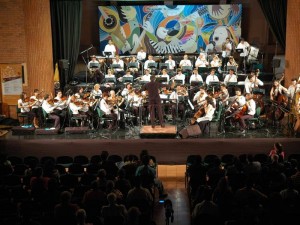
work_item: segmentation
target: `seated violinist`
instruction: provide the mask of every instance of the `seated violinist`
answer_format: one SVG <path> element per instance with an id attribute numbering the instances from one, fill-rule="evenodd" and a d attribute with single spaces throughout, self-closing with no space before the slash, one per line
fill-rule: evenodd
<path id="1" fill-rule="evenodd" d="M 40 91 L 38 89 L 34 89 L 34 93 L 30 98 L 31 110 L 34 114 L 33 122 L 35 127 L 37 128 L 39 127 L 38 124 L 42 124 L 42 112 L 41 107 L 43 100 L 40 96 Z"/>
<path id="2" fill-rule="evenodd" d="M 54 99 L 54 104 L 57 105 L 57 110 L 64 111 L 65 111 L 66 107 L 67 109 L 68 102 L 71 100 L 67 99 L 65 98 L 67 97 L 62 97 L 62 92 L 60 89 L 57 93 L 56 97 Z"/>
<path id="3" fill-rule="evenodd" d="M 100 84 L 95 84 L 94 87 L 95 88 L 91 91 L 90 96 L 91 98 L 96 99 L 100 99 L 102 95 L 102 92 L 100 88 Z"/>
<path id="4" fill-rule="evenodd" d="M 240 88 L 235 88 L 235 93 L 236 95 L 232 97 L 229 98 L 229 104 L 230 106 L 228 110 L 229 111 L 230 111 L 229 115 L 230 114 L 236 113 L 236 110 L 241 110 L 244 105 L 245 105 L 246 101 L 245 97 L 243 96 Z"/>
<path id="5" fill-rule="evenodd" d="M 235 119 L 238 120 L 238 121 L 240 125 L 240 131 L 243 133 L 245 133 L 246 127 L 245 120 L 249 119 L 254 117 L 256 110 L 256 104 L 252 97 L 252 94 L 248 93 L 247 93 L 245 97 L 246 97 L 246 102 L 242 109 L 235 115 Z"/>
<path id="6" fill-rule="evenodd" d="M 198 124 L 199 125 L 202 132 L 203 133 L 207 133 L 209 132 L 207 124 L 213 119 L 213 116 L 215 112 L 215 109 L 213 101 L 211 97 L 207 96 L 205 99 L 203 106 L 198 109 L 191 121 L 191 124 L 193 124 L 196 119 L 196 121 Z"/>
<path id="7" fill-rule="evenodd" d="M 205 86 L 200 86 L 199 91 L 195 94 L 193 98 L 193 102 L 195 107 L 195 111 L 197 111 L 199 108 L 200 107 L 204 104 L 206 97 L 208 96 L 204 87 Z"/>
<path id="8" fill-rule="evenodd" d="M 73 117 L 74 117 L 79 120 L 81 120 L 81 127 L 84 126 L 84 125 L 86 121 L 90 122 L 91 114 L 89 113 L 88 106 L 86 108 L 86 104 L 88 104 L 81 101 L 77 101 L 76 97 L 74 95 L 70 97 L 70 100 L 69 107 Z M 76 122 L 77 123 L 78 123 L 77 119 Z"/>
<path id="9" fill-rule="evenodd" d="M 22 92 L 21 96 L 20 94 L 20 99 L 18 101 L 18 109 L 20 110 L 21 114 L 26 115 L 28 115 L 28 124 L 31 124 L 33 121 L 33 119 L 35 115 L 30 109 L 31 107 L 30 102 L 28 97 L 27 99 L 27 94 L 24 92 Z M 34 124 L 35 127 L 38 125 Z"/>
<path id="10" fill-rule="evenodd" d="M 55 110 L 57 106 L 54 106 L 53 100 L 51 96 L 48 94 L 47 93 L 44 97 L 44 100 L 42 106 L 43 110 L 48 114 L 49 118 L 54 120 L 55 121 L 54 124 L 55 129 L 60 129 L 60 121 L 61 121 L 60 117 Z"/>
<path id="11" fill-rule="evenodd" d="M 111 118 L 112 120 L 112 121 L 109 125 L 108 129 L 112 130 L 117 128 L 117 118 L 118 118 L 117 114 L 113 113 L 112 109 L 107 102 L 109 96 L 108 93 L 104 92 L 102 96 L 102 98 L 100 102 L 100 110 L 104 113 L 104 117 L 107 118 Z"/>
<path id="12" fill-rule="evenodd" d="M 219 95 L 219 97 L 221 101 L 223 106 L 227 106 L 228 104 L 229 96 L 229 92 L 225 84 L 221 84 L 220 87 L 220 91 L 221 91 Z"/>

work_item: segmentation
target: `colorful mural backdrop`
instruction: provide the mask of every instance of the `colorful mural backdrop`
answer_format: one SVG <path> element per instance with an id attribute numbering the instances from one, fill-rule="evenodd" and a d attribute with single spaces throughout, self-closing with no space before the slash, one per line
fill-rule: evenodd
<path id="1" fill-rule="evenodd" d="M 173 5 L 169 6 L 165 5 L 141 6 L 99 6 L 99 23 L 100 45 L 100 51 L 102 52 L 109 39 L 112 39 L 120 54 L 135 54 L 142 46 L 146 52 L 153 54 L 178 53 L 180 52 L 193 53 L 199 51 L 200 46 L 204 49 L 215 47 L 217 51 L 221 51 L 221 47 L 227 36 L 237 45 L 241 34 L 241 26 L 242 4 L 236 5 Z"/>

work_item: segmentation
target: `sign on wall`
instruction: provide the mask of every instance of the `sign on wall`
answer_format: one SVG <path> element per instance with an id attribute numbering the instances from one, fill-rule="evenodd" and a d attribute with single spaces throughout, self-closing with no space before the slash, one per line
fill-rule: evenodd
<path id="1" fill-rule="evenodd" d="M 125 53 L 135 54 L 142 46 L 146 52 L 153 54 L 180 53 L 178 52 L 193 53 L 199 51 L 200 46 L 204 49 L 214 47 L 216 51 L 221 51 L 222 44 L 228 36 L 233 43 L 237 45 L 241 34 L 241 26 L 242 5 L 181 5 L 123 6 L 98 6 L 99 18 L 100 51 L 102 52 L 109 39 L 112 39 L 120 54 L 127 54 Z"/>

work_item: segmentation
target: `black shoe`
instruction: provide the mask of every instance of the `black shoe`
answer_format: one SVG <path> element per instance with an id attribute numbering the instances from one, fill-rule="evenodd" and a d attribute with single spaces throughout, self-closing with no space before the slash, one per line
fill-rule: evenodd
<path id="1" fill-rule="evenodd" d="M 164 128 L 165 126 L 165 124 L 162 124 L 161 127 Z"/>
<path id="2" fill-rule="evenodd" d="M 155 128 L 155 125 L 151 125 L 152 128 Z"/>

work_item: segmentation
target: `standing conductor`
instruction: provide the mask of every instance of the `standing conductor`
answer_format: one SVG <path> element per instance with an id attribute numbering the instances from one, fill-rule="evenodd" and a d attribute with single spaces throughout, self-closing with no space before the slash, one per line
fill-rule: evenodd
<path id="1" fill-rule="evenodd" d="M 163 115 L 162 110 L 161 99 L 159 93 L 160 88 L 161 88 L 164 86 L 160 83 L 155 81 L 155 75 L 152 75 L 150 79 L 150 82 L 144 85 L 143 90 L 147 90 L 148 91 L 149 103 L 149 108 L 151 123 L 152 128 L 155 128 L 155 109 L 156 109 L 158 114 L 159 120 L 161 127 L 165 127 L 164 123 L 163 122 Z"/>

